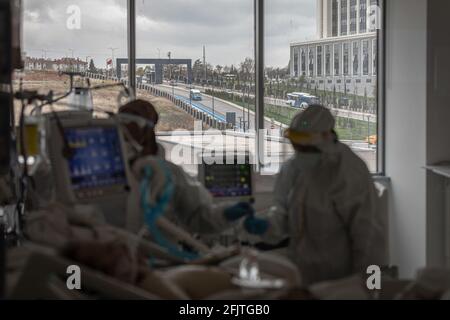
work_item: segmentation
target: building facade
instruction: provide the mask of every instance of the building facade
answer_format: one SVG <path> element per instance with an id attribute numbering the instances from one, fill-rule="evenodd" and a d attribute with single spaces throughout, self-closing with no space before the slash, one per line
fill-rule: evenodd
<path id="1" fill-rule="evenodd" d="M 78 58 L 77 59 L 73 58 L 64 58 L 51 60 L 51 59 L 36 58 L 30 57 L 25 57 L 25 70 L 50 71 L 70 71 L 83 72 L 88 69 L 88 63 L 83 61 Z"/>
<path id="2" fill-rule="evenodd" d="M 290 73 L 292 77 L 303 78 L 307 87 L 320 90 L 333 91 L 361 96 L 376 97 L 378 49 L 378 43 L 377 30 L 379 13 L 378 0 L 317 0 L 317 36 L 315 40 L 294 43 L 290 44 Z"/>

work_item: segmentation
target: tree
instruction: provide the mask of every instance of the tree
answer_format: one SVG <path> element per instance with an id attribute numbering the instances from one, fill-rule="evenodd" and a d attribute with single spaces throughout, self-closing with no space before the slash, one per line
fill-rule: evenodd
<path id="1" fill-rule="evenodd" d="M 211 78 L 211 82 L 215 81 L 214 80 L 214 67 L 209 63 L 206 64 L 207 75 L 207 79 L 210 78 Z"/>
<path id="2" fill-rule="evenodd" d="M 276 77 L 277 85 L 276 94 L 276 98 L 279 98 L 280 96 L 280 87 L 279 68 L 277 68 L 276 71 Z"/>
<path id="3" fill-rule="evenodd" d="M 196 78 L 198 82 L 199 79 L 202 79 L 204 74 L 204 67 L 202 62 L 201 59 L 196 59 L 198 60 L 195 60 L 192 70 L 193 76 L 195 80 Z"/>
<path id="4" fill-rule="evenodd" d="M 368 111 L 368 102 L 367 89 L 365 86 L 364 91 L 364 96 L 363 109 L 365 110 L 367 109 Z"/>
<path id="5" fill-rule="evenodd" d="M 358 108 L 359 105 L 357 97 L 358 95 L 358 89 L 355 84 L 354 88 L 354 92 L 353 93 L 354 97 L 354 101 L 353 106 L 354 108 Z"/>
<path id="6" fill-rule="evenodd" d="M 144 76 L 145 72 L 143 67 L 139 67 L 136 71 L 136 75 L 139 76 Z"/>
<path id="7" fill-rule="evenodd" d="M 215 70 L 217 72 L 215 72 L 217 76 L 217 84 L 219 84 L 219 81 L 221 85 L 222 81 L 220 79 L 222 74 L 223 66 L 219 65 L 216 65 Z"/>
<path id="8" fill-rule="evenodd" d="M 333 107 L 337 107 L 336 98 L 336 85 L 334 85 L 333 90 L 333 94 L 332 101 L 333 99 L 332 104 L 335 106 Z"/>
<path id="9" fill-rule="evenodd" d="M 242 77 L 245 82 L 250 81 L 252 80 L 251 75 L 254 73 L 255 69 L 255 64 L 253 59 L 249 57 L 246 57 L 244 61 L 240 63 L 240 72 Z"/>
<path id="10" fill-rule="evenodd" d="M 97 71 L 97 70 L 94 63 L 93 59 L 91 59 L 89 65 L 89 72 L 94 73 L 98 72 Z"/>
<path id="11" fill-rule="evenodd" d="M 305 83 L 306 82 L 305 75 L 302 75 L 299 79 L 300 90 L 303 90 Z"/>

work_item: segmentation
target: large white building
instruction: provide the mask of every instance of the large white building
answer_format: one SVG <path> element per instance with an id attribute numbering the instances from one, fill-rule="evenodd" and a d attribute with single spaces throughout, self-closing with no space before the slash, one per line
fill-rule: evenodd
<path id="1" fill-rule="evenodd" d="M 290 72 L 292 77 L 299 78 L 303 76 L 308 87 L 323 90 L 342 92 L 364 96 L 372 97 L 376 95 L 377 62 L 377 29 L 379 13 L 378 0 L 317 0 L 317 39 L 290 44 Z"/>

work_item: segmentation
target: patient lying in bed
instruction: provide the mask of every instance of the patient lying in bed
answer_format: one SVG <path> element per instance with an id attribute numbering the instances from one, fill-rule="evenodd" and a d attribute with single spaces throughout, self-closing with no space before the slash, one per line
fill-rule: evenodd
<path id="1" fill-rule="evenodd" d="M 70 244 L 62 250 L 62 255 L 71 260 L 76 261 L 97 270 L 101 271 L 110 276 L 132 284 L 153 294 L 163 299 L 204 299 L 219 298 L 229 295 L 235 298 L 255 298 L 259 296 L 274 296 L 274 291 L 268 290 L 248 290 L 242 291 L 232 280 L 237 273 L 238 263 L 242 257 L 235 256 L 215 266 L 197 265 L 182 265 L 165 269 L 155 270 L 148 267 L 147 258 L 141 254 L 131 252 L 128 246 L 119 242 L 102 243 L 90 242 L 79 242 Z M 270 262 L 269 255 L 262 255 L 260 260 L 262 273 L 266 277 L 271 277 L 266 271 L 270 271 L 277 276 L 283 273 L 287 283 L 294 284 L 296 272 L 289 272 L 289 266 L 282 261 L 278 263 Z M 277 294 L 286 294 L 286 289 L 279 290 Z"/>
<path id="2" fill-rule="evenodd" d="M 229 292 L 241 291 L 239 287 L 233 284 L 232 280 L 238 273 L 239 263 L 242 259 L 237 248 L 231 248 L 205 256 L 184 266 L 182 262 L 178 262 L 178 266 L 162 269 L 149 268 L 149 259 L 153 256 L 151 251 L 145 251 L 124 231 L 108 226 L 96 214 L 85 210 L 81 213 L 73 208 L 68 208 L 59 204 L 54 204 L 44 209 L 32 213 L 27 217 L 26 232 L 29 239 L 36 243 L 58 249 L 65 257 L 100 271 L 117 279 L 144 289 L 164 299 L 202 299 L 212 297 Z M 268 254 L 259 254 L 261 274 L 265 277 L 283 278 L 294 287 L 300 283 L 298 271 L 294 266 L 280 257 L 274 257 Z"/>

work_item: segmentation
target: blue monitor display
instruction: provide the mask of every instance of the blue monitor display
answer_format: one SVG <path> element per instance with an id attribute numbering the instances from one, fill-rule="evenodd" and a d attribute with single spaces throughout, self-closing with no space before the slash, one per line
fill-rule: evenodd
<path id="1" fill-rule="evenodd" d="M 127 181 L 119 134 L 116 127 L 81 127 L 79 128 L 68 128 L 64 129 L 66 139 L 73 152 L 73 156 L 69 159 L 70 178 L 73 190 L 92 189 L 120 185 L 126 185 Z"/>
<path id="2" fill-rule="evenodd" d="M 204 182 L 205 186 L 213 196 L 217 198 L 226 197 L 241 197 L 252 196 L 252 169 L 251 165 L 247 163 L 248 164 L 219 164 L 205 165 L 205 173 Z"/>

